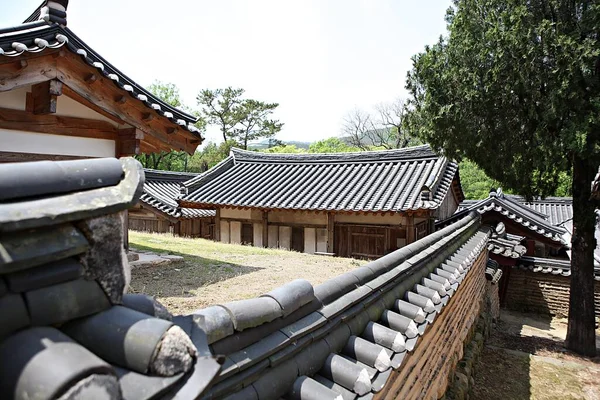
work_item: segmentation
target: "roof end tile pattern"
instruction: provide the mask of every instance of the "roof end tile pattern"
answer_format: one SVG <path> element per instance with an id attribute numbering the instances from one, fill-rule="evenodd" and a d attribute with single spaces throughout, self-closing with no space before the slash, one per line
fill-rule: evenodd
<path id="1" fill-rule="evenodd" d="M 457 168 L 456 164 L 435 155 L 427 145 L 397 150 L 367 152 L 322 154 L 267 154 L 233 149 L 230 157 L 207 172 L 185 183 L 188 194 L 183 196 L 180 203 L 195 207 L 209 208 L 214 206 L 324 211 L 328 210 L 382 212 L 388 211 L 395 212 L 420 209 L 436 209 L 445 197 L 456 175 Z M 423 191 L 432 193 L 425 197 L 421 196 Z"/>
<path id="2" fill-rule="evenodd" d="M 495 212 L 500 214 L 528 229 L 534 232 L 560 244 L 566 244 L 564 239 L 565 229 L 559 226 L 555 226 L 544 218 L 540 217 L 538 212 L 523 205 L 501 193 L 491 192 L 489 198 L 478 201 L 471 201 L 461 208 L 452 216 L 446 220 L 437 222 L 436 226 L 441 227 L 451 223 L 471 211 L 476 211 L 482 215 L 488 212 Z"/>
<path id="3" fill-rule="evenodd" d="M 517 264 L 512 267 L 522 270 L 527 270 L 532 272 L 556 275 L 570 277 L 571 273 L 571 262 L 567 260 L 550 259 L 535 257 L 523 256 L 518 260 Z M 594 281 L 600 281 L 600 267 L 596 264 L 594 267 Z"/>
<path id="4" fill-rule="evenodd" d="M 226 355 L 226 360 L 220 375 L 204 398 L 241 398 L 276 399 L 282 396 L 301 399 L 370 396 L 383 389 L 392 370 L 400 367 L 406 354 L 414 349 L 420 337 L 457 290 L 473 263 L 485 249 L 492 230 L 480 227 L 480 215 L 471 213 L 458 222 L 382 258 L 312 288 L 308 282 L 299 280 L 275 290 L 260 298 L 210 307 L 194 314 L 204 318 L 204 325 L 213 353 Z M 260 306 L 262 311 L 257 313 L 254 306 Z M 286 311 L 286 304 L 296 305 Z M 244 341 L 244 346 L 235 345 Z"/>

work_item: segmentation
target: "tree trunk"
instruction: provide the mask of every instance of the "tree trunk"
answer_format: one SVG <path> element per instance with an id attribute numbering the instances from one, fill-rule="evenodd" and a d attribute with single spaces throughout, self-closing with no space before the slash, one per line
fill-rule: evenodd
<path id="1" fill-rule="evenodd" d="M 573 198 L 573 227 L 571 263 L 570 298 L 569 308 L 568 329 L 566 341 L 567 348 L 580 354 L 592 357 L 596 355 L 594 301 L 594 262 L 593 253 L 596 246 L 594 233 L 595 229 L 596 217 L 594 204 L 590 201 L 591 185 L 597 167 L 591 165 L 589 161 L 575 156 L 573 162 L 573 180 L 572 184 Z"/>

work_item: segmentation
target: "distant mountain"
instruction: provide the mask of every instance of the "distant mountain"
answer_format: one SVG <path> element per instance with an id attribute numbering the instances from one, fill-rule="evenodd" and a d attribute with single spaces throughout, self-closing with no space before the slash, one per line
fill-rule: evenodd
<path id="1" fill-rule="evenodd" d="M 260 150 L 268 148 L 273 146 L 272 142 L 268 139 L 262 139 L 251 143 L 247 146 L 249 150 Z M 290 141 L 282 141 L 283 144 L 288 145 L 293 145 L 299 148 L 308 150 L 309 147 L 312 142 Z"/>

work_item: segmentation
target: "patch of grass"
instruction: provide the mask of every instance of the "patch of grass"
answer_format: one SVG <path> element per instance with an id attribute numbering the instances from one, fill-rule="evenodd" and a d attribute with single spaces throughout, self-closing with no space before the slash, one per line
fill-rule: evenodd
<path id="1" fill-rule="evenodd" d="M 290 251 L 220 243 L 202 239 L 181 238 L 166 234 L 155 234 L 129 231 L 130 248 L 150 251 L 160 254 L 171 254 L 183 256 L 184 262 L 164 265 L 136 268 L 132 271 L 131 291 L 154 295 L 174 313 L 189 313 L 196 309 L 210 305 L 259 296 L 275 288 L 298 278 L 307 279 L 314 285 L 367 263 L 362 260 L 312 255 Z"/>

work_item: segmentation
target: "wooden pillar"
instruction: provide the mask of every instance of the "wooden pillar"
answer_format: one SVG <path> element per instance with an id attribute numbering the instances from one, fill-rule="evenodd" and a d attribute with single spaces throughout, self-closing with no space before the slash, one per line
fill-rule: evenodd
<path id="1" fill-rule="evenodd" d="M 220 242 L 221 238 L 220 225 L 220 209 L 218 208 L 216 209 L 215 222 L 215 241 Z"/>
<path id="2" fill-rule="evenodd" d="M 415 233 L 414 216 L 411 214 L 406 216 L 406 222 L 407 220 L 406 229 L 406 243 L 409 244 L 414 242 L 415 240 Z"/>
<path id="3" fill-rule="evenodd" d="M 334 213 L 330 212 L 328 212 L 327 217 L 328 217 L 327 222 L 327 230 L 328 234 L 327 247 L 327 252 L 330 253 L 334 253 L 334 228 L 335 222 Z"/>
<path id="4" fill-rule="evenodd" d="M 262 243 L 264 248 L 268 248 L 268 211 L 263 211 L 262 216 Z"/>

